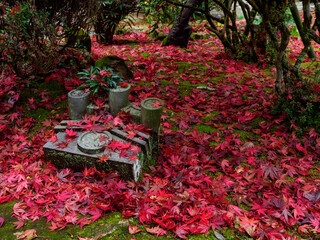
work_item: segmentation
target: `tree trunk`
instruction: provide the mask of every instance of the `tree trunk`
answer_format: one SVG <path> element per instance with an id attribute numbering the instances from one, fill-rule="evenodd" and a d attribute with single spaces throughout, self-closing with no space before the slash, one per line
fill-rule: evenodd
<path id="1" fill-rule="evenodd" d="M 171 45 L 178 46 L 184 48 L 186 48 L 188 44 L 189 39 L 192 32 L 192 28 L 189 25 L 189 21 L 194 11 L 192 8 L 183 7 L 179 15 L 175 21 L 169 33 L 167 41 L 165 44 L 166 46 Z M 188 0 L 186 4 L 195 7 L 199 6 L 201 4 L 202 0 Z"/>
<path id="2" fill-rule="evenodd" d="M 292 2 L 290 8 L 291 12 L 295 22 L 300 35 L 302 40 L 304 44 L 304 46 L 310 46 L 308 50 L 308 54 L 309 58 L 316 59 L 316 56 L 313 48 L 311 44 L 311 40 L 307 33 L 306 35 L 306 30 L 303 26 L 303 24 L 297 7 L 295 3 L 296 2 Z"/>

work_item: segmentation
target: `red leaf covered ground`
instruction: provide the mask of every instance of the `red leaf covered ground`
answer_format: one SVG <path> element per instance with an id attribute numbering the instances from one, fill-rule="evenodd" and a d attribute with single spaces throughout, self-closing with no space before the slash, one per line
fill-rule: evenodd
<path id="1" fill-rule="evenodd" d="M 320 202 L 319 175 L 320 137 L 313 128 L 298 136 L 294 126 L 284 124 L 284 116 L 275 117 L 270 114 L 275 98 L 273 83 L 275 76 L 275 70 L 234 60 L 225 55 L 218 39 L 212 38 L 192 42 L 187 50 L 171 47 L 162 47 L 161 43 L 151 40 L 142 31 L 120 37 L 139 41 L 137 45 L 103 46 L 94 42 L 93 49 L 96 58 L 111 54 L 119 56 L 127 60 L 134 72 L 133 89 L 130 100 L 137 105 L 146 97 L 157 97 L 165 100 L 165 109 L 162 122 L 160 154 L 157 164 L 150 167 L 151 171 L 145 174 L 138 184 L 121 180 L 113 173 L 107 174 L 88 169 L 81 173 L 66 169 L 58 171 L 52 164 L 44 162 L 42 146 L 52 135 L 52 127 L 68 115 L 57 114 L 52 106 L 64 99 L 65 95 L 53 99 L 44 90 L 37 93 L 42 99 L 36 103 L 33 98 L 19 105 L 19 95 L 25 85 L 23 80 L 9 74 L 1 76 L 0 104 L 0 203 L 16 200 L 12 214 L 18 220 L 14 223 L 18 229 L 27 221 L 45 217 L 51 230 L 63 229 L 67 224 L 88 225 L 110 211 L 120 211 L 125 218 L 134 217 L 144 224 L 151 225 L 145 231 L 160 236 L 172 231 L 178 238 L 185 238 L 190 234 L 207 233 L 210 229 L 233 228 L 249 236 L 262 239 L 274 239 L 295 238 L 300 234 L 309 234 L 313 236 L 320 231 Z M 30 134 L 29 130 L 38 120 L 25 116 L 25 110 L 44 108 L 54 111 L 51 118 L 42 123 L 43 127 Z M 301 44 L 300 40 L 293 40 L 291 54 L 296 55 Z M 67 89 L 79 83 L 76 77 L 69 77 L 65 84 Z M 68 73 L 61 70 L 47 80 L 67 77 Z M 130 226 L 129 231 L 135 233 L 140 230 Z"/>

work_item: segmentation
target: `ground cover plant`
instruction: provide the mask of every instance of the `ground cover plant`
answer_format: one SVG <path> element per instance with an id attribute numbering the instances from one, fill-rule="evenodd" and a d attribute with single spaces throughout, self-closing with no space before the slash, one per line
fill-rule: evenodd
<path id="1" fill-rule="evenodd" d="M 212 239 L 316 239 L 319 232 L 320 218 L 319 162 L 320 148 L 319 132 L 314 128 L 303 129 L 292 123 L 288 123 L 284 114 L 273 115 L 272 111 L 277 99 L 274 87 L 276 70 L 263 62 L 250 64 L 230 58 L 223 50 L 221 43 L 213 36 L 190 42 L 188 49 L 181 49 L 173 46 L 163 47 L 161 42 L 150 39 L 145 31 L 136 30 L 114 38 L 129 41 L 135 40 L 135 44 L 105 46 L 93 40 L 92 48 L 95 59 L 111 54 L 124 58 L 133 70 L 131 102 L 138 105 L 143 98 L 158 97 L 165 101 L 161 127 L 160 154 L 156 164 L 148 168 L 139 182 L 123 181 L 114 173 L 103 173 L 91 168 L 78 173 L 67 169 L 59 170 L 44 160 L 42 146 L 49 139 L 54 140 L 53 128 L 60 120 L 68 118 L 66 107 L 66 92 L 82 83 L 75 71 L 62 65 L 42 80 L 32 76 L 27 79 L 19 78 L 8 69 L 3 70 L 0 80 L 0 150 L 0 210 L 0 232 L 4 239 L 32 239 L 38 236 L 48 239 L 117 239 L 193 238 L 196 234 L 200 240 L 208 237 Z M 303 47 L 300 39 L 292 38 L 289 58 L 299 54 L 298 47 Z M 98 120 L 106 123 L 111 119 L 102 115 L 87 118 L 93 124 Z M 103 235 L 92 230 L 100 225 L 106 229 Z M 106 226 L 101 219 L 109 220 L 110 216 L 117 220 Z M 75 52 L 75 59 L 82 62 L 84 56 Z M 306 66 L 317 66 L 318 61 L 306 62 Z M 318 56 L 320 46 L 315 44 L 315 51 Z M 119 228 L 121 232 L 113 233 L 112 228 Z M 304 69 L 311 74 L 317 69 Z M 201 32 L 207 31 L 200 25 Z M 75 226 L 72 233 L 70 226 Z"/>

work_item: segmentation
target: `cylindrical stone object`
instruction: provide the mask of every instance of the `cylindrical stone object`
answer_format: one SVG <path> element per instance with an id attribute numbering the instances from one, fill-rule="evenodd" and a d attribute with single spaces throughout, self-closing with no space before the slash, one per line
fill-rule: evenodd
<path id="1" fill-rule="evenodd" d="M 82 90 L 76 89 L 74 90 L 73 90 L 68 93 L 68 97 L 69 113 L 70 119 L 74 120 L 78 120 L 83 118 L 82 117 L 86 114 L 86 108 L 89 103 L 90 97 L 90 92 L 86 92 Z"/>
<path id="2" fill-rule="evenodd" d="M 122 108 L 126 107 L 129 103 L 129 98 L 130 90 L 131 86 L 129 85 L 125 87 L 119 87 L 112 89 L 109 90 L 109 102 L 110 112 L 113 117 L 116 117 L 121 110 Z"/>
<path id="3" fill-rule="evenodd" d="M 141 103 L 141 118 L 142 124 L 146 126 L 147 128 L 152 130 L 153 133 L 158 133 L 160 125 L 160 123 L 163 107 L 163 102 L 161 99 L 155 98 L 146 98 L 148 99 L 144 99 Z"/>

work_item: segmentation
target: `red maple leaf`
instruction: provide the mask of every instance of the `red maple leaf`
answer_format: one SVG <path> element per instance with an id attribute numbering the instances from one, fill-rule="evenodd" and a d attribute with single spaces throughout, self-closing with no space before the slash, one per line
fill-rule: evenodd
<path id="1" fill-rule="evenodd" d="M 37 237 L 36 230 L 34 229 L 29 229 L 20 234 L 18 238 L 16 239 L 26 239 L 30 240 L 35 238 Z"/>
<path id="2" fill-rule="evenodd" d="M 101 156 L 98 156 L 98 160 L 99 158 L 98 162 L 105 162 L 109 160 L 109 155 L 105 154 Z"/>
<path id="3" fill-rule="evenodd" d="M 139 229 L 138 230 L 138 226 L 130 226 L 129 224 L 129 233 L 131 234 L 135 234 L 143 230 Z"/>
<path id="4" fill-rule="evenodd" d="M 153 103 L 152 104 L 153 109 L 154 108 L 158 108 L 162 106 L 163 102 L 162 104 L 162 101 L 157 100 Z"/>
<path id="5" fill-rule="evenodd" d="M 104 106 L 105 102 L 106 101 L 102 100 L 102 98 L 98 98 L 93 101 L 97 106 L 98 108 L 102 108 Z"/>
<path id="6" fill-rule="evenodd" d="M 47 119 L 41 123 L 43 124 L 42 125 L 45 127 L 51 127 L 52 123 L 51 119 Z"/>
<path id="7" fill-rule="evenodd" d="M 165 230 L 164 230 L 158 226 L 156 227 L 149 228 L 145 227 L 146 231 L 152 234 L 156 234 L 158 236 L 156 237 L 160 236 L 165 235 L 167 234 Z"/>
<path id="8" fill-rule="evenodd" d="M 131 145 L 130 148 L 130 150 L 136 153 L 137 152 L 141 152 L 141 150 L 138 146 L 134 145 Z"/>
<path id="9" fill-rule="evenodd" d="M 114 152 L 117 148 L 118 150 L 120 145 L 121 148 L 122 143 L 120 141 L 116 140 L 111 140 L 108 146 L 108 148 L 111 148 Z"/>
<path id="10" fill-rule="evenodd" d="M 52 136 L 49 140 L 54 143 L 57 141 L 57 135 L 56 134 L 52 135 Z"/>
<path id="11" fill-rule="evenodd" d="M 186 225 L 182 225 L 182 226 L 177 227 L 175 231 L 175 234 L 180 238 L 184 238 L 182 239 L 188 238 L 184 235 L 189 233 L 188 232 L 187 230 L 186 232 Z"/>
<path id="12" fill-rule="evenodd" d="M 123 123 L 119 116 L 118 116 L 114 118 L 113 121 L 115 126 L 122 125 L 123 125 Z"/>
<path id="13" fill-rule="evenodd" d="M 122 150 L 129 149 L 131 145 L 131 142 L 126 142 L 128 143 L 124 142 L 120 142 L 119 140 L 119 146 L 117 148 L 118 150 Z"/>
<path id="14" fill-rule="evenodd" d="M 136 133 L 134 130 L 132 130 L 128 131 L 128 133 L 126 134 L 126 138 L 127 137 L 131 139 L 133 139 L 135 137 Z"/>
<path id="15" fill-rule="evenodd" d="M 72 128 L 70 129 L 66 129 L 65 131 L 69 137 L 73 137 L 77 135 L 77 132 L 74 132 Z"/>
<path id="16" fill-rule="evenodd" d="M 280 170 L 276 167 L 272 165 L 271 165 L 267 164 L 269 165 L 264 165 L 262 169 L 262 170 L 264 173 L 265 178 L 269 177 L 273 180 L 277 178 L 279 178 Z"/>
<path id="17" fill-rule="evenodd" d="M 58 142 L 58 147 L 62 149 L 66 148 L 68 146 L 68 142 L 60 142 L 59 144 Z"/>

